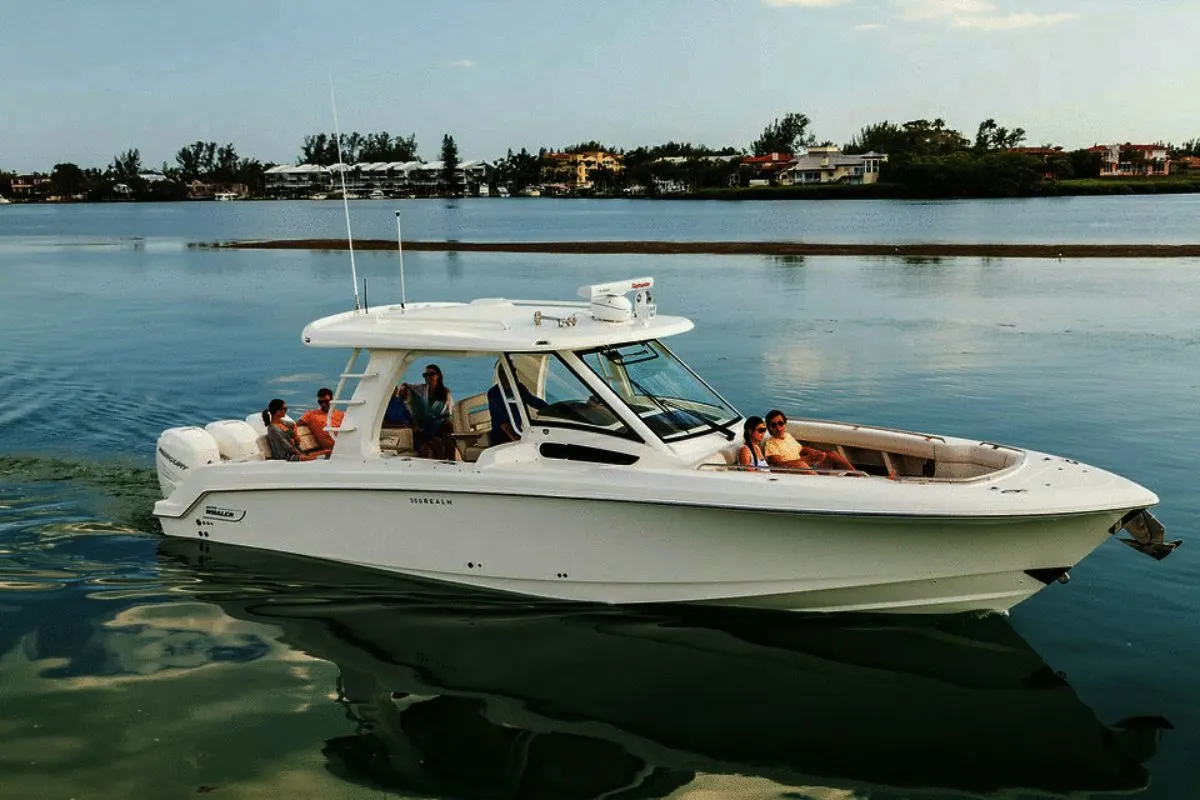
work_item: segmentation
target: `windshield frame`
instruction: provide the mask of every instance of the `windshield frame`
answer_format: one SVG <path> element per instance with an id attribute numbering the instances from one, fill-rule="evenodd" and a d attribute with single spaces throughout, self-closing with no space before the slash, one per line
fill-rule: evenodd
<path id="1" fill-rule="evenodd" d="M 733 432 L 733 426 L 744 417 L 740 411 L 717 391 L 664 343 L 658 339 L 648 339 L 600 346 L 574 352 L 581 364 L 619 399 L 624 407 L 659 439 L 666 443 L 678 442 L 718 432 Z M 587 359 L 590 355 L 604 357 L 603 353 L 641 346 L 654 351 L 656 358 L 665 358 L 677 367 L 697 385 L 707 391 L 715 403 L 704 400 L 653 394 L 646 391 L 646 397 L 656 406 L 650 413 L 640 412 L 629 403 L 621 387 L 596 370 Z M 697 403 L 722 408 L 728 413 L 713 421 L 695 412 L 690 413 L 704 420 L 694 425 L 671 432 L 664 432 L 661 425 L 650 423 L 651 416 L 682 410 L 678 405 L 682 403 Z M 625 363 L 619 363 L 623 378 L 633 384 L 638 384 L 629 373 Z"/>

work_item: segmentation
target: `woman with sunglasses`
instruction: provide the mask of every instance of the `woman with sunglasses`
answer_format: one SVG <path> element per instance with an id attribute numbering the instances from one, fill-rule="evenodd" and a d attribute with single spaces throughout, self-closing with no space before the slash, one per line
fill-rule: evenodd
<path id="1" fill-rule="evenodd" d="M 770 468 L 762 449 L 762 445 L 767 429 L 763 419 L 757 416 L 751 416 L 745 422 L 743 428 L 743 438 L 744 444 L 738 449 L 737 460 L 739 465 L 745 468 L 753 470 L 769 471 Z"/>
<path id="2" fill-rule="evenodd" d="M 414 447 L 420 455 L 439 459 L 456 458 L 456 450 L 451 433 L 450 419 L 453 411 L 453 397 L 443 381 L 443 375 L 437 364 L 428 364 L 422 374 L 425 382 L 421 385 L 401 384 L 401 393 L 409 403 L 415 427 L 413 441 Z"/>
<path id="3" fill-rule="evenodd" d="M 804 471 L 841 469 L 855 471 L 854 467 L 848 459 L 836 451 L 826 451 L 806 446 L 797 441 L 787 430 L 787 418 L 778 408 L 767 412 L 766 421 L 772 437 L 763 445 L 767 459 L 772 466 Z"/>
<path id="4" fill-rule="evenodd" d="M 270 401 L 267 408 L 262 411 L 262 418 L 267 430 L 267 441 L 273 460 L 299 461 L 314 461 L 320 454 L 305 454 L 300 449 L 295 425 L 286 419 L 287 406 L 284 400 L 276 398 Z"/>

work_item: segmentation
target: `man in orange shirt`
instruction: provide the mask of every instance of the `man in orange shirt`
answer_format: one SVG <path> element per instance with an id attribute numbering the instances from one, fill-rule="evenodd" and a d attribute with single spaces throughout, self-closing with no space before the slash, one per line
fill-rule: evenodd
<path id="1" fill-rule="evenodd" d="M 296 423 L 307 427 L 311 430 L 321 449 L 327 453 L 332 449 L 334 442 L 333 437 L 326 429 L 332 416 L 332 427 L 337 428 L 341 425 L 344 415 L 344 411 L 336 410 L 329 414 L 333 395 L 332 390 L 326 387 L 322 387 L 318 391 L 316 397 L 319 407 L 305 412 Z"/>

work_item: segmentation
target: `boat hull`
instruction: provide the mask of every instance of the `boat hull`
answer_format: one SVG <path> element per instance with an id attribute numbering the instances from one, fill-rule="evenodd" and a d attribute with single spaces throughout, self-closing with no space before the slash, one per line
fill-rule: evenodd
<path id="1" fill-rule="evenodd" d="M 931 613 L 1008 609 L 1031 596 L 1102 543 L 1123 509 L 1055 515 L 972 518 L 785 512 L 652 502 L 400 489 L 333 487 L 301 491 L 283 487 L 207 492 L 181 516 L 161 516 L 166 535 L 273 550 L 387 570 L 417 577 L 542 598 L 611 603 L 690 603 L 810 611 L 869 611 Z"/>

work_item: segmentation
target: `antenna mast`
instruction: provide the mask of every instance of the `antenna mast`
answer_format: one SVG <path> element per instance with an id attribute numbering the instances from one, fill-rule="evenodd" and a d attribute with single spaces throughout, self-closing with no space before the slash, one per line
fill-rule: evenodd
<path id="1" fill-rule="evenodd" d="M 400 272 L 401 304 L 402 313 L 405 309 L 406 304 L 405 281 L 402 243 L 401 226 L 400 211 L 396 209 L 395 213 L 397 230 L 397 237 Z"/>
<path id="2" fill-rule="evenodd" d="M 350 221 L 346 183 L 345 177 L 346 165 L 343 160 L 340 136 L 340 132 L 332 74 L 330 70 L 329 77 L 329 82 L 335 130 L 335 140 L 337 153 L 341 187 L 347 233 L 347 238 L 352 274 L 352 284 L 354 295 L 354 310 L 358 311 L 360 307 L 353 242 Z"/>

